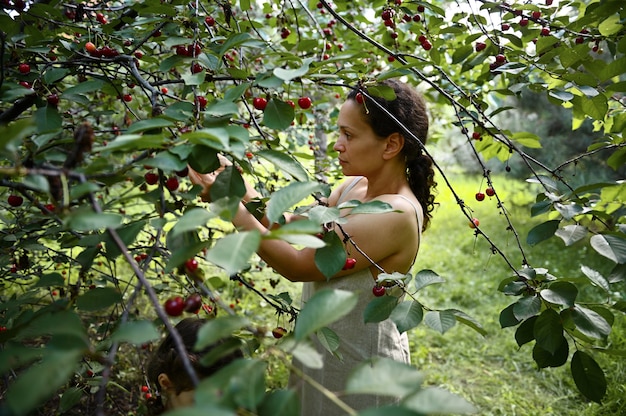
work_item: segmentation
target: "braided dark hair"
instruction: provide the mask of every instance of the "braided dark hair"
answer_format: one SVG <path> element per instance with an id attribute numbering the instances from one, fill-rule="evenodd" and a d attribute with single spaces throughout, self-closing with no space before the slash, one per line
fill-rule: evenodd
<path id="1" fill-rule="evenodd" d="M 165 373 L 175 386 L 177 393 L 194 389 L 193 382 L 189 376 L 176 349 L 172 336 L 168 334 L 163 340 L 148 362 L 146 373 L 150 384 L 156 389 L 160 389 L 158 378 L 161 373 Z M 208 321 L 197 318 L 184 318 L 175 327 L 181 337 L 186 350 L 188 358 L 199 379 L 206 378 L 236 359 L 244 356 L 239 349 L 234 352 L 221 357 L 208 367 L 201 364 L 201 358 L 218 345 L 216 344 L 211 345 L 198 352 L 194 349 L 198 336 L 198 330 Z M 166 410 L 160 393 L 146 402 L 150 416 L 161 415 Z"/>
<path id="2" fill-rule="evenodd" d="M 434 189 L 437 185 L 434 179 L 433 163 L 430 157 L 423 153 L 423 147 L 426 143 L 429 125 L 428 115 L 425 100 L 414 88 L 400 81 L 390 79 L 383 81 L 379 84 L 393 89 L 396 96 L 394 100 L 387 100 L 374 94 L 369 94 L 366 87 L 361 88 L 367 93 L 383 108 L 397 119 L 397 121 L 421 141 L 419 142 L 407 135 L 404 131 L 384 110 L 364 96 L 359 97 L 359 102 L 363 102 L 363 118 L 372 128 L 375 134 L 382 137 L 386 137 L 393 133 L 401 133 L 405 139 L 402 154 L 405 156 L 409 186 L 424 210 L 424 216 L 423 231 L 427 228 L 431 218 L 435 203 Z M 349 92 L 348 99 L 355 100 L 360 90 L 356 89 Z"/>

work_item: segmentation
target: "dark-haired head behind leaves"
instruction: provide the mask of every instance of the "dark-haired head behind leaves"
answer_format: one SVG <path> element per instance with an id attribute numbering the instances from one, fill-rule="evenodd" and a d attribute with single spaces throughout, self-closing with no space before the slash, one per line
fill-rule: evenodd
<path id="1" fill-rule="evenodd" d="M 147 377 L 153 389 L 157 389 L 158 393 L 147 403 L 150 415 L 159 415 L 172 408 L 175 403 L 174 399 L 182 393 L 194 391 L 194 385 L 185 368 L 176 348 L 173 338 L 169 333 L 151 357 L 147 366 Z M 199 379 L 208 377 L 238 358 L 243 357 L 240 349 L 221 357 L 209 366 L 205 366 L 201 364 L 202 357 L 218 345 L 212 345 L 200 351 L 195 351 L 194 347 L 198 338 L 198 331 L 207 321 L 202 319 L 194 318 L 184 318 L 175 327 L 181 337 L 187 352 L 187 356 Z M 164 373 L 167 377 L 165 380 L 163 376 Z"/>

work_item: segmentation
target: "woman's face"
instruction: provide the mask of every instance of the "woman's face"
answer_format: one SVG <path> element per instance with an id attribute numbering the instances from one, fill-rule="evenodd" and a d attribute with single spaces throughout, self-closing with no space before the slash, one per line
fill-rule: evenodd
<path id="1" fill-rule="evenodd" d="M 345 176 L 356 176 L 358 175 L 367 176 L 378 169 L 383 160 L 381 157 L 386 145 L 386 141 L 376 135 L 370 125 L 365 122 L 362 115 L 362 105 L 353 100 L 348 100 L 342 105 L 338 119 L 339 136 L 337 141 L 333 147 L 335 151 L 339 152 L 339 162 Z"/>

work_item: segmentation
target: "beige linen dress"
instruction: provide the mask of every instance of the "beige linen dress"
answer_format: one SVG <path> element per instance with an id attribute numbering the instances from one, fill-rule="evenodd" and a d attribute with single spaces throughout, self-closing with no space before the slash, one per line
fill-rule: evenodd
<path id="1" fill-rule="evenodd" d="M 294 364 L 310 377 L 332 392 L 339 393 L 341 400 L 356 410 L 377 407 L 394 401 L 391 397 L 368 395 L 341 395 L 349 375 L 356 366 L 372 357 L 388 357 L 400 362 L 409 363 L 410 358 L 407 333 L 400 334 L 393 322 L 388 319 L 379 323 L 364 323 L 363 313 L 369 302 L 374 299 L 372 288 L 375 283 L 371 271 L 367 268 L 349 275 L 320 282 L 308 282 L 303 284 L 302 300 L 303 305 L 319 290 L 331 288 L 351 291 L 359 296 L 357 306 L 348 315 L 328 326 L 339 336 L 340 344 L 338 350 L 342 360 L 327 351 L 314 336 L 314 345 L 323 358 L 323 368 L 317 369 L 307 368 L 294 359 Z M 341 409 L 310 384 L 292 374 L 289 385 L 298 392 L 301 404 L 301 416 L 333 416 L 346 414 Z M 411 202 L 416 210 L 418 225 L 421 231 L 421 223 L 416 206 Z M 358 178 L 351 185 L 357 182 Z"/>

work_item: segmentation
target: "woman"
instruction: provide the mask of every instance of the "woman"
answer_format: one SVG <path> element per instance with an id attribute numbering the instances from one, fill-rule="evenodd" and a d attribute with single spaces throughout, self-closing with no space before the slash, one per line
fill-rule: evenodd
<path id="1" fill-rule="evenodd" d="M 422 231 L 428 224 L 434 201 L 431 189 L 435 186 L 432 162 L 423 152 L 419 143 L 404 133 L 403 129 L 375 104 L 354 90 L 342 106 L 338 117 L 339 137 L 333 148 L 339 153 L 338 159 L 344 175 L 356 177 L 347 181 L 333 191 L 327 201 L 330 207 L 350 200 L 387 202 L 395 211 L 379 214 L 346 214 L 347 221 L 337 233 L 343 239 L 345 231 L 359 248 L 347 247 L 350 257 L 356 259 L 354 268 L 340 271 L 328 281 L 315 265 L 315 249 L 298 250 L 282 240 L 263 240 L 258 251 L 259 256 L 280 274 L 292 281 L 305 282 L 303 289 L 303 303 L 317 291 L 328 287 L 350 290 L 358 294 L 359 302 L 351 314 L 330 326 L 339 336 L 341 361 L 318 345 L 325 366 L 320 370 L 301 368 L 303 372 L 331 391 L 340 393 L 344 389 L 348 374 L 357 364 L 375 356 L 390 357 L 403 362 L 409 362 L 408 342 L 405 334 L 400 335 L 394 324 L 388 320 L 377 324 L 363 324 L 364 307 L 373 299 L 372 288 L 379 271 L 406 273 L 411 269 L 418 251 Z M 388 80 L 381 83 L 395 91 L 396 99 L 388 101 L 380 98 L 374 99 L 424 144 L 426 140 L 428 128 L 428 116 L 423 98 L 409 86 L 398 81 Z M 303 416 L 345 414 L 339 408 L 308 383 L 291 379 L 299 390 Z M 265 234 L 268 230 L 266 221 L 258 221 L 241 203 L 233 220 L 235 226 L 243 230 L 257 230 Z M 385 399 L 374 396 L 341 396 L 341 399 L 356 410 L 381 405 Z M 203 175 L 190 171 L 191 181 L 204 187 L 203 195 L 207 195 L 216 173 Z M 243 203 L 258 195 L 249 187 Z M 375 264 L 371 263 L 361 252 L 366 254 Z"/>

